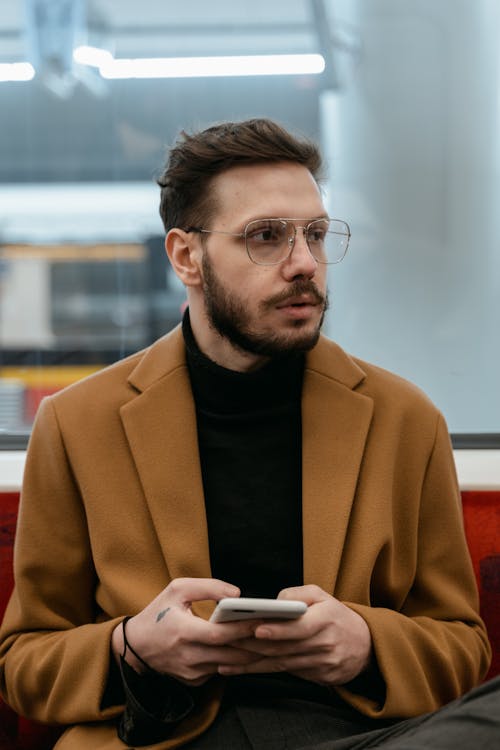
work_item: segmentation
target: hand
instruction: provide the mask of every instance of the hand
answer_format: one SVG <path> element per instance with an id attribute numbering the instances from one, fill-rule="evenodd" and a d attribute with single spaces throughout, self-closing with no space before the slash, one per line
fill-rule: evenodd
<path id="1" fill-rule="evenodd" d="M 220 665 L 234 666 L 247 664 L 260 658 L 250 651 L 239 648 L 238 641 L 253 635 L 257 621 L 241 621 L 225 623 L 210 623 L 194 615 L 191 609 L 191 602 L 202 600 L 218 600 L 222 598 L 239 596 L 239 588 L 217 579 L 180 578 L 173 581 L 143 610 L 128 621 L 126 634 L 130 645 L 152 669 L 172 676 L 190 685 L 202 685 L 211 675 L 216 674 Z M 112 633 L 112 648 L 116 657 L 123 652 L 123 633 L 121 623 Z M 126 660 L 139 673 L 145 667 L 127 650 Z"/>
<path id="2" fill-rule="evenodd" d="M 280 592 L 278 599 L 296 599 L 304 601 L 309 605 L 306 613 L 296 620 L 266 622 L 257 626 L 253 637 L 242 641 L 237 645 L 259 656 L 258 660 L 236 665 L 220 665 L 219 673 L 225 675 L 286 671 L 302 678 L 326 685 L 341 685 L 351 680 L 369 666 L 372 650 L 371 635 L 367 624 L 361 616 L 315 585 L 309 585 L 286 589 Z"/>

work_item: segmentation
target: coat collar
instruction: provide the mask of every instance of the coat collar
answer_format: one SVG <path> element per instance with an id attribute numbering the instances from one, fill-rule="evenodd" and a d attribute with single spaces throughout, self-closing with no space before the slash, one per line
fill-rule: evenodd
<path id="1" fill-rule="evenodd" d="M 186 366 L 186 358 L 181 326 L 177 325 L 172 331 L 155 342 L 152 346 L 145 350 L 138 363 L 129 375 L 128 380 L 137 390 L 142 392 L 177 368 Z M 306 363 L 307 368 L 343 385 L 350 389 L 355 388 L 365 377 L 365 373 L 361 368 L 340 346 L 321 335 L 318 344 L 307 354 Z"/>
<path id="2" fill-rule="evenodd" d="M 195 407 L 192 398 L 181 331 L 178 327 L 145 351 L 128 379 L 139 394 L 121 408 L 121 418 L 171 577 L 211 577 L 207 527 L 201 473 L 199 465 Z M 304 583 L 316 583 L 333 594 L 372 411 L 372 399 L 355 391 L 356 387 L 365 377 L 365 373 L 339 346 L 322 337 L 316 347 L 307 355 L 302 402 L 303 458 L 303 509 Z M 199 614 L 205 613 L 203 607 L 198 607 Z"/>

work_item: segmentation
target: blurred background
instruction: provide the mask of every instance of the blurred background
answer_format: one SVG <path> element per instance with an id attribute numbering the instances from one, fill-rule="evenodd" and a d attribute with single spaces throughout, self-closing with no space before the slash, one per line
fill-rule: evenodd
<path id="1" fill-rule="evenodd" d="M 0 447 L 24 447 L 41 397 L 150 343 L 179 322 L 185 293 L 166 263 L 155 180 L 180 129 L 195 130 L 219 120 L 266 116 L 319 141 L 328 168 L 324 199 L 331 216 L 349 222 L 353 233 L 349 252 L 342 264 L 333 268 L 330 280 L 331 307 L 324 332 L 353 354 L 403 375 L 425 390 L 444 413 L 457 445 L 500 445 L 500 3 L 496 0 L 224 0 L 211 4 L 202 0 L 0 0 Z"/>

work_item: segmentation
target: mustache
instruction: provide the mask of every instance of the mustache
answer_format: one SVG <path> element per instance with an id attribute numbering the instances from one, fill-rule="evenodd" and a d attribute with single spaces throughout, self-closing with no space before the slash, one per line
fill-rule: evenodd
<path id="1" fill-rule="evenodd" d="M 297 280 L 291 284 L 288 288 L 264 301 L 264 307 L 272 307 L 283 302 L 286 302 L 289 298 L 306 294 L 312 297 L 315 303 L 319 305 L 326 305 L 328 296 L 321 293 L 315 283 L 311 280 Z"/>

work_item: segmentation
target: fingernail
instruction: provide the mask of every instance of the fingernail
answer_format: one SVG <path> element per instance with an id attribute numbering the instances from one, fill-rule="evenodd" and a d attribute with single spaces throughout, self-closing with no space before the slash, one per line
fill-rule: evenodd
<path id="1" fill-rule="evenodd" d="M 262 627 L 258 627 L 255 632 L 256 637 L 263 638 L 268 638 L 271 636 L 271 632 L 268 628 Z"/>

